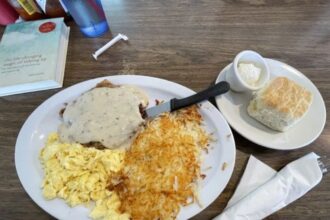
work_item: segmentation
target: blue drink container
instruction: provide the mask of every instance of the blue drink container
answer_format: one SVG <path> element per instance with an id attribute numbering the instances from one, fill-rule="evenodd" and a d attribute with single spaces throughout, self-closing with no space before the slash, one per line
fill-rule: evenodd
<path id="1" fill-rule="evenodd" d="M 96 37 L 100 36 L 108 31 L 109 29 L 103 9 L 100 0 L 62 0 L 62 2 L 70 13 L 84 35 L 88 37 Z"/>

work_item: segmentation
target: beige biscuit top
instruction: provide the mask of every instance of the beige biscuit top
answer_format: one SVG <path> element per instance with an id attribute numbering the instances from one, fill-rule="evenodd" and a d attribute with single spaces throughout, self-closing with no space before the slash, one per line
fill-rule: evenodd
<path id="1" fill-rule="evenodd" d="M 312 101 L 312 96 L 311 92 L 286 77 L 278 77 L 273 80 L 261 91 L 261 99 L 266 106 L 273 108 L 278 111 L 289 115 L 294 118 L 300 118 L 305 114 L 309 107 Z"/>

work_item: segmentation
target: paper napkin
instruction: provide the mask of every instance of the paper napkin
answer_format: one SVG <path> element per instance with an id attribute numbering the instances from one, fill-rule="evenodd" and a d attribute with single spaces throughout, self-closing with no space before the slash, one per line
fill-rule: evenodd
<path id="1" fill-rule="evenodd" d="M 318 163 L 319 156 L 314 153 L 310 153 L 305 156 L 290 163 L 278 172 L 277 172 L 251 155 L 248 162 L 246 169 L 240 182 L 232 198 L 231 198 L 222 214 L 214 218 L 214 220 L 226 220 L 247 219 L 251 220 L 258 219 L 262 219 L 279 210 L 304 195 L 311 189 L 321 181 L 323 175 Z"/>

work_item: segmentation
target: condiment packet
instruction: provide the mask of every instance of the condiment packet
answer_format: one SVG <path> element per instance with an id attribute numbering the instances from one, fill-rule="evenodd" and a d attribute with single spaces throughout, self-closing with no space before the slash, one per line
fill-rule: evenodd
<path id="1" fill-rule="evenodd" d="M 271 168 L 254 157 L 250 156 L 249 162 L 241 180 L 234 194 L 223 213 L 213 219 L 215 220 L 251 219 L 262 219 L 279 210 L 299 198 L 305 194 L 321 181 L 323 175 L 318 160 L 319 156 L 314 153 L 310 153 L 305 156 L 290 163 L 278 172 L 275 171 Z"/>

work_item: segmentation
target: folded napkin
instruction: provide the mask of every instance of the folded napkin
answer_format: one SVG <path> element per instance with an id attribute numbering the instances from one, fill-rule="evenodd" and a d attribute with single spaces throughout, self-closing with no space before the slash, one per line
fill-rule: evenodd
<path id="1" fill-rule="evenodd" d="M 279 210 L 304 195 L 311 189 L 321 181 L 323 174 L 318 161 L 319 156 L 314 153 L 310 153 L 305 156 L 290 163 L 277 172 L 251 155 L 248 162 L 246 169 L 240 182 L 232 198 L 231 198 L 222 214 L 214 218 L 214 220 L 234 220 L 247 219 L 251 220 L 256 219 L 262 219 Z"/>

